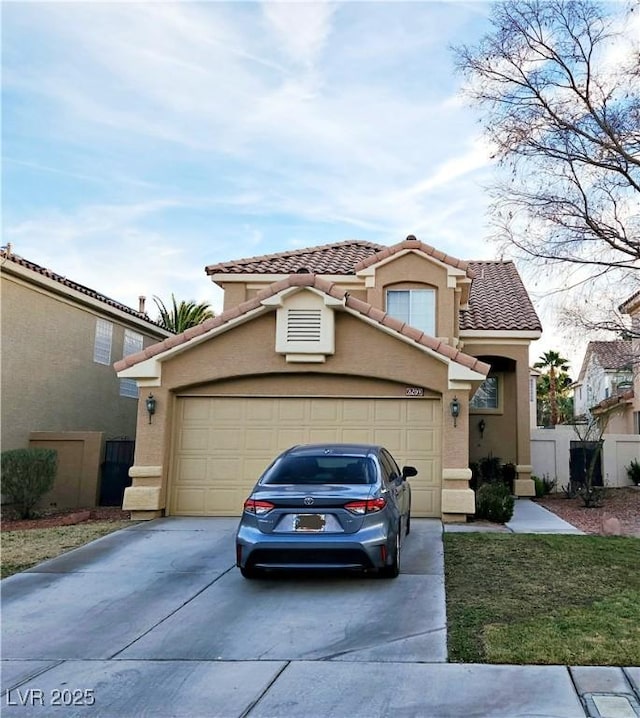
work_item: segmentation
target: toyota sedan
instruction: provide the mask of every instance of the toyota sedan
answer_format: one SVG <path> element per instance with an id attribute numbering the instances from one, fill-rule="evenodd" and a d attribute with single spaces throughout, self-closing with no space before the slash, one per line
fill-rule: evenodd
<path id="1" fill-rule="evenodd" d="M 401 470 L 389 452 L 381 446 L 346 444 L 321 444 L 292 447 L 278 456 L 260 478 L 246 501 L 236 536 L 237 564 L 245 578 L 251 578 L 264 570 L 283 569 L 352 569 L 377 572 L 386 577 L 395 578 L 400 572 L 400 556 L 403 539 L 410 531 L 411 489 L 407 479 L 418 474 L 414 467 L 406 466 Z"/>

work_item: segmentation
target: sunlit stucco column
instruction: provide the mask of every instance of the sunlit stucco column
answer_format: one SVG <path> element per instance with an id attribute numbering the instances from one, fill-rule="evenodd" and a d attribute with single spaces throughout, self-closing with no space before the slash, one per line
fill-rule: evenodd
<path id="1" fill-rule="evenodd" d="M 130 468 L 129 475 L 132 479 L 132 486 L 126 488 L 123 503 L 123 509 L 130 511 L 132 520 L 149 520 L 163 515 L 166 507 L 166 473 L 164 469 L 164 456 L 165 436 L 169 430 L 168 419 L 171 414 L 170 405 L 172 397 L 166 390 L 159 387 L 150 387 L 141 385 L 139 401 L 134 465 Z M 146 400 L 151 392 L 155 400 L 155 413 L 150 417 L 147 411 Z"/>
<path id="2" fill-rule="evenodd" d="M 443 393 L 442 470 L 442 483 L 441 504 L 442 520 L 446 522 L 466 521 L 467 516 L 475 514 L 475 494 L 469 486 L 471 472 L 469 468 L 468 440 L 469 424 L 468 418 L 469 386 L 461 383 L 460 387 Z M 455 399 L 459 405 L 459 417 L 452 416 L 452 403 Z"/>
<path id="3" fill-rule="evenodd" d="M 530 398 L 529 368 L 528 359 L 528 347 L 523 347 L 516 361 L 517 402 L 517 454 L 516 469 L 517 477 L 514 483 L 514 492 L 516 496 L 523 497 L 535 496 L 535 484 L 531 476 L 532 472 L 531 457 L 531 433 L 529 404 Z"/>

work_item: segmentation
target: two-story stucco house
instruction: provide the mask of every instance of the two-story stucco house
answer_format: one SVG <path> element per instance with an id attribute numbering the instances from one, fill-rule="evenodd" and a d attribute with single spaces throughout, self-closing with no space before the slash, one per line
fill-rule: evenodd
<path id="1" fill-rule="evenodd" d="M 135 437 L 137 416 L 138 390 L 135 381 L 118 379 L 112 368 L 113 361 L 131 353 L 135 353 L 171 335 L 145 315 L 52 271 L 16 255 L 7 247 L 0 252 L 2 293 L 1 442 L 3 450 L 25 448 L 30 445 L 50 446 L 52 440 L 59 451 L 57 486 L 65 486 L 47 498 L 58 506 L 95 505 L 103 440 L 115 437 Z"/>
<path id="2" fill-rule="evenodd" d="M 574 385 L 574 416 L 583 417 L 595 407 L 603 402 L 617 401 L 621 398 L 625 401 L 633 382 L 632 365 L 632 342 L 628 340 L 616 340 L 612 341 L 591 341 L 587 346 L 578 378 Z M 623 414 L 618 413 L 610 423 L 607 431 L 627 433 L 625 427 L 627 420 Z"/>
<path id="3" fill-rule="evenodd" d="M 137 380 L 142 396 L 154 395 L 157 413 L 148 417 L 143 400 L 140 405 L 133 484 L 126 492 L 124 505 L 137 518 L 149 518 L 163 514 L 200 515 L 238 515 L 253 483 L 278 452 L 294 444 L 317 442 L 368 442 L 386 445 L 400 463 L 416 465 L 420 474 L 412 480 L 413 515 L 462 519 L 475 511 L 475 495 L 469 486 L 469 461 L 492 454 L 517 466 L 516 493 L 533 495 L 530 459 L 529 343 L 541 335 L 541 325 L 512 262 L 472 262 L 456 259 L 412 237 L 390 247 L 356 240 L 207 266 L 207 275 L 225 291 L 222 315 L 116 363 L 119 377 Z"/>
<path id="4" fill-rule="evenodd" d="M 632 335 L 631 346 L 631 367 L 633 379 L 633 386 L 630 392 L 628 392 L 628 398 L 631 408 L 630 433 L 640 434 L 640 290 L 626 300 L 619 308 L 621 312 L 630 316 L 631 320 Z"/>

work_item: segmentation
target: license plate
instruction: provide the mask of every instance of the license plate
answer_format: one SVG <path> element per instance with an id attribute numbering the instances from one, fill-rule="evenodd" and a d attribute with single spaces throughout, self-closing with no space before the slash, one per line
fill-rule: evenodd
<path id="1" fill-rule="evenodd" d="M 311 532 L 321 532 L 325 530 L 326 518 L 324 514 L 300 514 L 295 516 L 294 523 L 294 531 Z"/>

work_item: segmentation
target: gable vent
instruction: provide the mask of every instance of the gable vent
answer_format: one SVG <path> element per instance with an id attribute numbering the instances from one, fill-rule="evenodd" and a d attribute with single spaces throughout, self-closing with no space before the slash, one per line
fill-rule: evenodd
<path id="1" fill-rule="evenodd" d="M 319 309 L 289 309 L 287 313 L 287 342 L 312 342 L 317 343 L 321 341 L 322 318 L 322 311 Z"/>

